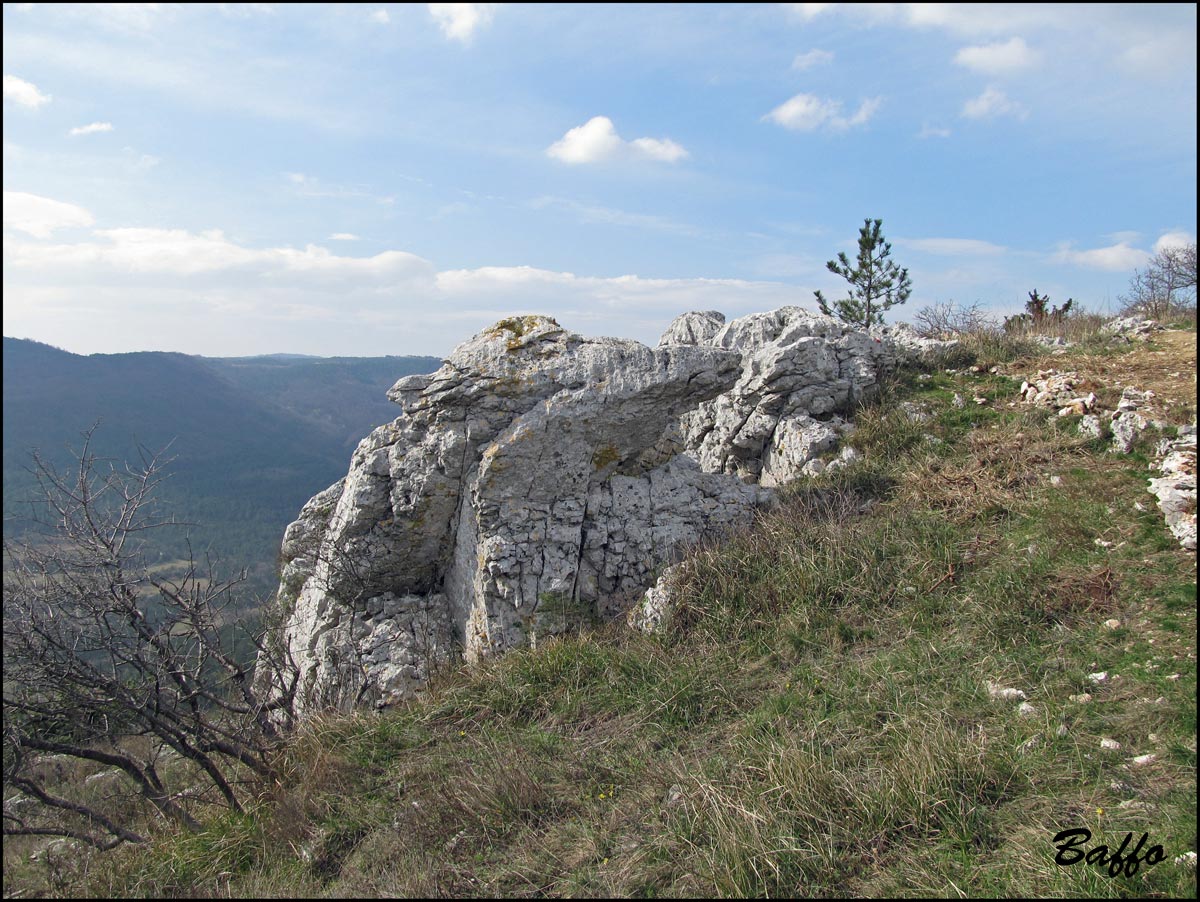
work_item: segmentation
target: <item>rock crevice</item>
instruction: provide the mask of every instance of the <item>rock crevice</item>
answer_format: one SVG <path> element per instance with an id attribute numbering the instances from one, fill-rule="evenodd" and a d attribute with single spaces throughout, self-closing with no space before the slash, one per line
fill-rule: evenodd
<path id="1" fill-rule="evenodd" d="M 733 320 L 710 311 L 678 317 L 654 349 L 628 340 L 583 338 L 542 315 L 506 319 L 459 346 L 436 373 L 402 379 L 388 392 L 403 414 L 361 440 L 346 477 L 313 498 L 286 532 L 279 599 L 289 612 L 282 638 L 300 670 L 299 710 L 364 703 L 387 704 L 412 693 L 455 648 L 471 661 L 624 612 L 694 542 L 750 524 L 755 509 L 771 501 L 772 487 L 797 476 L 805 464 L 834 447 L 846 424 L 840 417 L 875 387 L 884 371 L 928 347 L 896 330 L 857 331 L 794 307 Z"/>

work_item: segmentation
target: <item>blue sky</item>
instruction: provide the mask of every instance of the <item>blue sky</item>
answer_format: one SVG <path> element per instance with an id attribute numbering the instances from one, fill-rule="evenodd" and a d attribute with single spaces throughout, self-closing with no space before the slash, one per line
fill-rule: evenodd
<path id="1" fill-rule="evenodd" d="M 846 283 L 824 269 L 838 251 L 852 252 L 864 218 L 881 218 L 896 261 L 909 268 L 915 293 L 890 319 L 908 319 L 929 302 L 981 302 L 999 314 L 1020 309 L 1030 289 L 1110 311 L 1155 248 L 1196 240 L 1196 7 L 1192 5 L 787 4 L 730 6 L 138 4 L 45 5 L 4 4 L 4 335 L 39 339 L 78 353 L 160 350 L 216 355 L 288 352 L 328 355 L 440 354 L 509 313 L 546 312 L 577 332 L 654 340 L 676 313 L 717 308 L 730 317 L 792 303 L 812 307 L 814 288 L 838 298 Z"/>

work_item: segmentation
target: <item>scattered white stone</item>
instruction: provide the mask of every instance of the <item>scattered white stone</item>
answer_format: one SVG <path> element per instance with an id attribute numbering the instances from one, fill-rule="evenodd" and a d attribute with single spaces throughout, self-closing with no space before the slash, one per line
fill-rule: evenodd
<path id="1" fill-rule="evenodd" d="M 1118 809 L 1133 812 L 1145 811 L 1150 809 L 1149 804 L 1143 801 L 1135 799 L 1129 799 L 1118 803 L 1115 807 Z"/>
<path id="2" fill-rule="evenodd" d="M 1107 672 L 1096 672 L 1088 675 L 1087 679 L 1095 684 L 1101 684 L 1107 681 L 1109 677 Z"/>
<path id="3" fill-rule="evenodd" d="M 1157 755 L 1153 753 L 1149 753 L 1132 758 L 1130 763 L 1135 766 L 1143 766 L 1152 763 L 1157 759 Z"/>
<path id="4" fill-rule="evenodd" d="M 1064 483 L 1063 477 L 1055 475 L 1050 477 L 1050 485 L 1057 487 L 1061 487 Z"/>
<path id="5" fill-rule="evenodd" d="M 1027 702 L 1022 702 L 1018 707 L 1017 712 L 1019 716 L 1025 717 L 1034 715 L 1037 713 L 1037 709 L 1031 704 Z"/>
<path id="6" fill-rule="evenodd" d="M 1106 620 L 1103 625 L 1106 629 L 1113 630 L 1120 628 L 1121 624 L 1120 620 L 1115 618 L 1111 618 Z"/>
<path id="7" fill-rule="evenodd" d="M 1101 421 L 1099 417 L 1093 414 L 1089 414 L 1082 417 L 1077 427 L 1080 434 L 1087 437 L 1100 439 L 1103 435 L 1103 429 Z"/>
<path id="8" fill-rule="evenodd" d="M 1194 851 L 1189 851 L 1173 858 L 1173 863 L 1178 866 L 1182 866 L 1195 868 L 1197 864 L 1197 853 Z"/>
<path id="9" fill-rule="evenodd" d="M 1120 743 L 1115 740 L 1107 738 L 1101 738 L 1100 747 L 1103 750 L 1108 750 L 1112 751 L 1119 750 L 1121 747 Z"/>
<path id="10" fill-rule="evenodd" d="M 989 695 L 993 699 L 1005 701 L 1022 700 L 1028 698 L 1022 690 L 1014 688 L 1003 687 L 991 681 L 986 681 L 986 685 Z"/>
<path id="11" fill-rule="evenodd" d="M 1084 704 L 1091 702 L 1093 697 L 1088 693 L 1080 693 L 1082 694 L 1070 695 L 1069 700 L 1075 703 Z"/>
<path id="12" fill-rule="evenodd" d="M 1098 538 L 1094 540 L 1094 544 L 1099 547 L 1107 549 L 1113 547 L 1113 542 Z"/>
<path id="13" fill-rule="evenodd" d="M 1149 319 L 1140 319 L 1136 317 L 1124 317 L 1115 319 L 1104 325 L 1102 331 L 1109 334 L 1112 338 L 1128 342 L 1133 341 L 1145 341 L 1154 331 L 1161 331 L 1165 328 L 1155 320 Z"/>
<path id="14" fill-rule="evenodd" d="M 1174 674 L 1166 675 L 1165 679 L 1172 681 L 1180 679 L 1181 675 L 1178 673 L 1172 673 Z"/>

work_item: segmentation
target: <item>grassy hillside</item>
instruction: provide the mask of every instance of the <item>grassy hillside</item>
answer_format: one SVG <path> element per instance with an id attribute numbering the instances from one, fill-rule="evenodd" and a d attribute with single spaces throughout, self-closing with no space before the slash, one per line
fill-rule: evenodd
<path id="1" fill-rule="evenodd" d="M 613 626 L 442 675 L 425 696 L 392 711 L 312 722 L 286 753 L 286 776 L 243 818 L 210 809 L 204 834 L 171 836 L 107 856 L 6 861 L 6 885 L 99 895 L 230 896 L 1156 896 L 1195 897 L 1195 869 L 1173 859 L 1196 848 L 1196 573 L 1194 556 L 1178 549 L 1145 487 L 1154 434 L 1124 457 L 1078 435 L 1075 419 L 1015 406 L 1020 377 L 1048 360 L 1023 360 L 1002 375 L 967 371 L 909 374 L 860 414 L 852 442 L 865 456 L 850 468 L 797 482 L 753 529 L 691 556 L 679 611 L 664 637 L 647 637 Z M 1093 864 L 1056 865 L 1055 833 L 1080 827 L 1114 849 L 1129 832 L 1163 848 L 1165 861 L 1113 877 Z M 1162 344 L 1052 362 L 1118 368 L 1130 380 L 1180 349 Z M 1190 370 L 1167 385 L 1178 421 L 1195 417 L 1194 334 L 1189 335 Z M 1028 704 L 992 697 L 988 685 L 1022 690 Z"/>

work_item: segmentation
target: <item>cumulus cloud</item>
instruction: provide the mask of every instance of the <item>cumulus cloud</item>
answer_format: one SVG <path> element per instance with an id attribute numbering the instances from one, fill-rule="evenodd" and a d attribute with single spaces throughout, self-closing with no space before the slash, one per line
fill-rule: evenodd
<path id="1" fill-rule="evenodd" d="M 1029 113 L 1024 106 L 1008 98 L 1003 91 L 993 86 L 989 86 L 982 94 L 967 101 L 962 110 L 962 117 L 973 119 L 988 119 L 1004 116 L 1010 116 L 1021 119 L 1025 119 Z"/>
<path id="2" fill-rule="evenodd" d="M 339 232 L 330 235 L 328 240 L 349 241 L 359 240 L 359 236 L 351 233 Z"/>
<path id="3" fill-rule="evenodd" d="M 1196 244 L 1196 237 L 1187 232 L 1179 231 L 1174 231 L 1163 234 L 1154 244 L 1154 251 L 1156 254 L 1168 249 L 1185 247 Z"/>
<path id="4" fill-rule="evenodd" d="M 687 158 L 689 154 L 687 150 L 677 143 L 669 139 L 640 138 L 627 142 L 620 137 L 610 119 L 604 116 L 596 116 L 583 125 L 569 130 L 565 135 L 546 150 L 547 155 L 566 163 L 575 164 L 595 163 L 625 157 L 637 157 L 663 162 L 674 163 Z"/>
<path id="5" fill-rule="evenodd" d="M 469 44 L 477 30 L 489 24 L 493 20 L 496 4 L 490 3 L 446 3 L 442 4 L 428 4 L 429 11 L 440 29 L 447 38 Z"/>
<path id="6" fill-rule="evenodd" d="M 825 129 L 832 131 L 842 131 L 864 124 L 872 118 L 882 104 L 883 97 L 871 98 L 863 101 L 856 112 L 850 117 L 842 116 L 842 103 L 836 100 L 821 98 L 815 95 L 802 93 L 793 97 L 763 117 L 791 130 L 810 131 Z"/>
<path id="7" fill-rule="evenodd" d="M 16 76 L 5 74 L 3 78 L 3 97 L 5 101 L 10 101 L 19 105 L 35 109 L 52 100 L 51 95 L 43 94 L 34 84 Z"/>
<path id="8" fill-rule="evenodd" d="M 68 135 L 73 137 L 103 132 L 109 132 L 113 131 L 114 127 L 110 122 L 95 122 L 87 125 L 73 128 L 69 130 Z"/>
<path id="9" fill-rule="evenodd" d="M 799 54 L 793 59 L 792 69 L 798 71 L 805 71 L 812 68 L 832 62 L 835 56 L 833 52 L 820 49 L 815 49 Z"/>
<path id="10" fill-rule="evenodd" d="M 381 8 L 372 12 L 369 16 L 370 21 L 382 24 L 388 24 L 390 21 L 390 17 L 386 9 Z"/>
<path id="11" fill-rule="evenodd" d="M 1144 265 L 1149 261 L 1151 255 L 1145 251 L 1131 246 L 1128 242 L 1122 241 L 1107 247 L 1076 251 L 1070 243 L 1063 244 L 1051 257 L 1052 262 L 1070 264 L 1108 271 L 1129 271 Z"/>
<path id="12" fill-rule="evenodd" d="M 5 230 L 17 230 L 41 238 L 48 238 L 56 229 L 91 226 L 95 220 L 87 210 L 75 205 L 27 193 L 3 191 L 3 225 Z"/>
<path id="13" fill-rule="evenodd" d="M 954 59 L 958 64 L 975 71 L 990 75 L 1002 75 L 1014 73 L 1033 66 L 1037 60 L 1037 54 L 1031 50 L 1022 38 L 1014 37 L 1007 41 L 975 46 L 965 47 L 959 50 Z"/>

